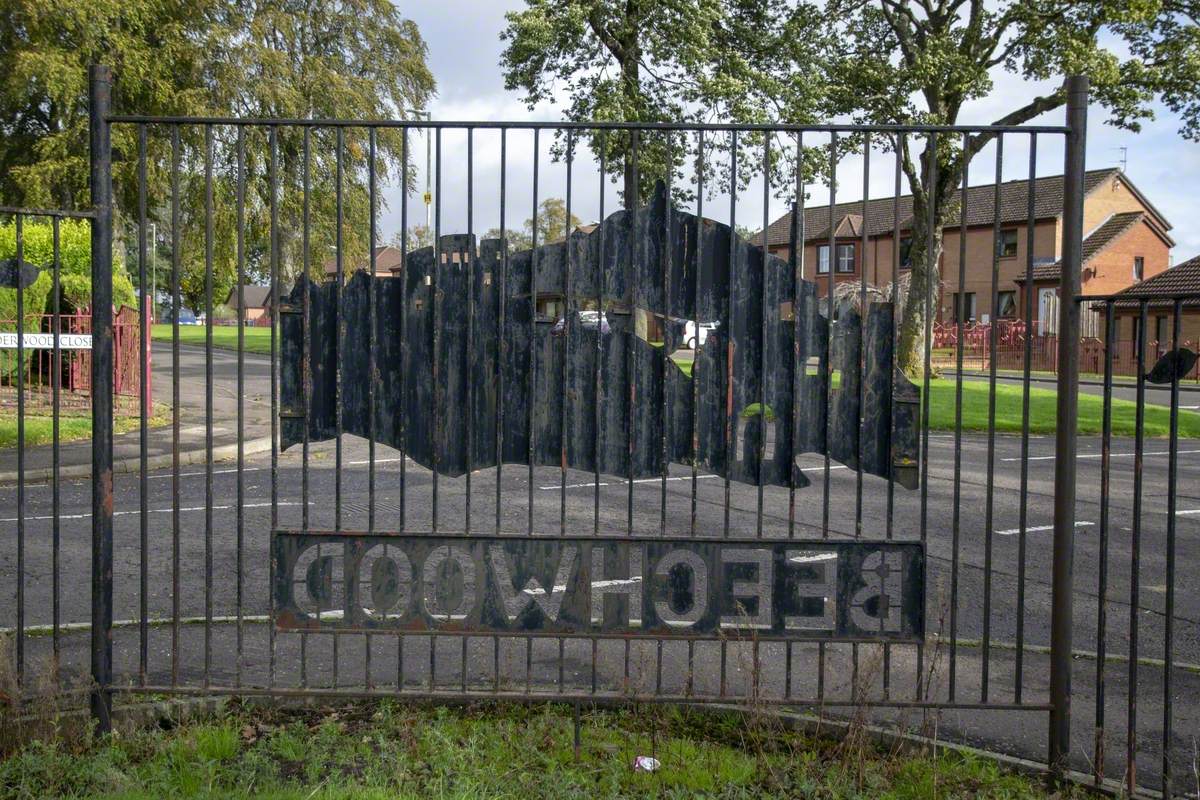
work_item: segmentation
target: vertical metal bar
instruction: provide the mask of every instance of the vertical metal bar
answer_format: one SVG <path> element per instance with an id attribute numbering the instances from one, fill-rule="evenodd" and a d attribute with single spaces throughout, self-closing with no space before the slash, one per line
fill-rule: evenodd
<path id="1" fill-rule="evenodd" d="M 860 376 L 858 382 L 858 406 L 856 428 L 858 438 L 855 498 L 855 538 L 861 538 L 863 519 L 863 460 L 864 425 L 866 356 L 866 324 L 869 311 L 867 296 L 867 269 L 870 173 L 871 134 L 865 133 L 863 147 L 862 228 L 860 234 L 859 272 L 860 306 L 860 342 L 858 367 Z M 876 284 L 878 281 L 878 263 L 876 263 Z M 855 655 L 857 658 L 857 645 L 855 645 Z"/>
<path id="2" fill-rule="evenodd" d="M 1051 634 L 1050 717 L 1050 763 L 1059 776 L 1066 767 L 1070 749 L 1070 709 L 1073 623 L 1073 555 L 1075 516 L 1079 348 L 1080 315 L 1076 297 L 1079 293 L 1081 277 L 1085 155 L 1088 85 L 1087 76 L 1073 76 L 1067 80 L 1067 123 L 1070 130 L 1066 138 L 1063 255 L 1059 294 L 1058 381 L 1056 428 L 1054 531 Z M 1131 615 L 1136 619 L 1137 599 L 1135 592 Z M 1131 669 L 1136 671 L 1136 658 L 1130 658 Z M 1130 698 L 1134 698 L 1135 686 L 1130 683 Z M 1140 475 L 1141 463 L 1139 457 L 1136 469 Z"/>
<path id="3" fill-rule="evenodd" d="M 477 256 L 479 251 L 475 240 L 473 223 L 474 175 L 473 146 L 473 127 L 467 130 L 467 227 L 469 251 L 462 265 L 467 275 L 467 327 L 466 374 L 470 375 L 470 354 L 475 353 L 475 277 L 478 270 Z M 472 527 L 472 475 L 474 468 L 475 434 L 474 427 L 476 400 L 474 378 L 467 379 L 468 411 L 465 422 L 467 446 L 465 484 L 465 533 L 470 535 Z M 466 640 L 464 636 L 464 656 L 463 660 L 464 692 L 466 688 Z"/>
<path id="4" fill-rule="evenodd" d="M 530 362 L 528 383 L 527 406 L 528 443 L 527 462 L 527 534 L 533 536 L 534 498 L 534 470 L 536 446 L 535 417 L 538 353 L 537 333 L 538 275 L 538 243 L 537 239 L 538 207 L 539 130 L 535 128 L 533 135 L 531 252 L 530 276 L 529 281 L 530 290 L 529 353 Z"/>
<path id="5" fill-rule="evenodd" d="M 604 303 L 606 256 L 605 185 L 607 150 L 607 131 L 600 131 L 599 171 L 599 225 L 597 231 L 598 238 L 599 268 L 596 275 L 596 297 L 598 318 L 595 363 L 593 379 L 594 390 L 595 464 L 593 480 L 593 534 L 599 536 L 600 506 L 600 469 L 602 450 L 604 445 L 603 428 L 602 380 L 604 356 L 604 332 L 607 324 L 606 309 Z M 593 674 L 596 669 L 593 661 Z"/>
<path id="6" fill-rule="evenodd" d="M 633 535 L 634 478 L 635 448 L 636 405 L 638 385 L 635 361 L 636 346 L 640 266 L 638 262 L 639 248 L 635 246 L 636 215 L 640 197 L 640 177 L 638 155 L 639 130 L 632 130 L 630 134 L 630 152 L 628 157 L 632 166 L 632 183 L 626 179 L 626 195 L 624 199 L 629 230 L 626 240 L 626 268 L 632 276 L 632 287 L 630 293 L 630 327 L 626 343 L 625 359 L 629 398 L 628 412 L 627 459 L 627 535 Z M 633 196 L 631 205 L 630 191 L 631 187 Z"/>
<path id="7" fill-rule="evenodd" d="M 573 336 L 575 308 L 573 287 L 572 254 L 573 250 L 571 217 L 572 201 L 572 179 L 574 131 L 568 129 L 566 151 L 565 232 L 564 324 L 562 342 L 563 351 L 559 424 L 560 440 L 560 535 L 566 536 L 566 474 L 568 454 L 567 437 L 567 406 L 570 401 L 568 376 L 571 368 L 570 345 Z"/>
<path id="8" fill-rule="evenodd" d="M 796 461 L 801 404 L 799 400 L 807 363 L 802 357 L 801 339 L 803 331 L 799 306 L 803 287 L 804 250 L 805 242 L 804 210 L 805 206 L 803 164 L 803 132 L 797 134 L 795 177 L 795 198 L 791 210 L 792 217 L 789 238 L 789 267 L 793 275 L 793 298 L 792 305 L 793 327 L 793 368 L 791 432 L 789 445 L 788 506 L 788 537 L 792 539 L 795 535 L 796 509 L 795 505 L 797 468 Z M 790 676 L 792 651 L 789 643 L 787 650 L 787 670 Z M 786 692 L 791 692 L 790 678 L 786 684 Z M 764 241 L 768 231 L 764 227 Z"/>
<path id="9" fill-rule="evenodd" d="M 1027 207 L 1026 276 L 1023 321 L 1025 334 L 1024 339 L 1022 400 L 1022 423 L 1021 444 L 1017 595 L 1016 642 L 1014 680 L 1014 700 L 1019 704 L 1022 700 L 1023 684 L 1025 614 L 1025 578 L 1028 514 L 1029 455 L 1032 348 L 1033 329 L 1032 310 L 1035 300 L 1033 276 L 1035 221 L 1035 188 L 1037 149 L 1037 134 L 1031 134 L 1029 164 Z"/>
<path id="10" fill-rule="evenodd" d="M 15 244 L 17 268 L 16 310 L 17 344 L 16 350 L 17 398 L 17 540 L 16 609 L 15 652 L 18 687 L 24 690 L 25 608 L 24 588 L 25 578 L 24 560 L 25 550 L 25 493 L 24 470 L 25 430 L 25 410 L 24 395 L 25 391 L 24 306 L 24 293 L 20 279 L 23 268 L 23 214 L 17 213 L 15 219 Z"/>
<path id="11" fill-rule="evenodd" d="M 61 461 L 60 444 L 60 430 L 62 355 L 60 338 L 62 333 L 61 316 L 61 234 L 59 217 L 53 217 L 52 221 L 53 253 L 52 269 L 53 327 L 54 334 L 52 392 L 52 520 L 52 647 L 54 666 L 57 673 L 61 662 L 60 611 L 61 499 L 60 472 Z"/>
<path id="12" fill-rule="evenodd" d="M 377 368 L 377 306 L 378 300 L 376 243 L 377 239 L 377 218 L 378 214 L 376 165 L 377 151 L 377 141 L 376 128 L 372 127 L 368 129 L 368 185 L 369 241 L 368 245 L 370 282 L 368 310 L 368 373 L 369 377 L 368 390 L 368 529 L 373 533 L 376 528 L 376 453 L 377 419 L 376 395 L 378 379 Z M 370 636 L 367 640 L 368 664 L 370 651 Z"/>
<path id="13" fill-rule="evenodd" d="M 439 521 L 439 476 L 441 461 L 442 438 L 441 433 L 442 405 L 443 399 L 440 386 L 441 374 L 440 366 L 441 352 L 441 325 L 442 315 L 441 290 L 438 278 L 444 256 L 441 241 L 441 168 L 442 162 L 441 139 L 441 128 L 434 131 L 436 152 L 435 171 L 434 247 L 435 256 L 431 284 L 433 320 L 432 330 L 431 369 L 433 402 L 432 457 L 433 466 L 432 475 L 431 521 L 433 531 L 437 532 Z M 431 636 L 430 644 L 432 661 L 436 638 Z"/>
<path id="14" fill-rule="evenodd" d="M 935 203 L 928 201 L 925 264 L 924 330 L 923 335 L 924 347 L 922 393 L 921 456 L 920 541 L 925 545 L 928 537 L 928 505 L 930 390 L 932 342 L 932 315 L 934 311 L 934 295 L 937 264 L 933 256 L 935 240 L 938 235 Z M 926 189 L 927 195 L 936 191 L 938 172 L 937 148 L 938 132 L 932 131 L 928 137 L 929 181 Z M 920 700 L 923 692 L 924 644 L 917 644 L 917 662 L 916 699 Z"/>
<path id="15" fill-rule="evenodd" d="M 401 298 L 399 306 L 400 315 L 399 328 L 401 362 L 402 368 L 399 375 L 399 397 L 407 397 L 406 377 L 408 369 L 407 307 L 407 275 L 409 268 L 407 257 L 408 227 L 408 202 L 409 180 L 408 157 L 408 128 L 402 128 L 401 133 L 401 218 L 401 230 L 400 243 L 402 274 L 400 285 Z M 404 532 L 406 521 L 406 493 L 407 435 L 406 414 L 400 413 L 398 421 L 400 459 L 399 484 L 399 514 L 398 529 Z M 398 690 L 403 688 L 402 659 L 398 669 Z M 401 657 L 403 652 L 403 637 L 400 637 L 398 647 Z"/>
<path id="16" fill-rule="evenodd" d="M 1179 396 L 1179 373 L 1175 369 L 1172 373 L 1170 401 L 1167 501 L 1166 582 L 1163 681 L 1163 729 L 1161 741 L 1162 751 L 1162 793 L 1165 799 L 1172 796 L 1172 764 L 1170 754 L 1172 739 L 1173 711 L 1173 671 L 1176 559 L 1176 527 L 1178 484 Z M 1172 351 L 1178 351 L 1180 344 L 1182 301 L 1176 298 L 1173 305 Z"/>
<path id="17" fill-rule="evenodd" d="M 237 221 L 236 244 L 237 295 L 238 299 L 237 320 L 238 324 L 237 367 L 237 454 L 236 477 L 237 481 L 236 538 L 236 590 L 235 594 L 236 610 L 236 685 L 241 686 L 244 661 L 244 521 L 245 485 L 244 478 L 245 454 L 244 450 L 245 420 L 244 400 L 245 394 L 245 283 L 245 157 L 244 126 L 238 126 L 236 144 L 236 209 Z"/>
<path id="18" fill-rule="evenodd" d="M 171 240 L 172 343 L 172 574 L 172 637 L 171 658 L 172 686 L 178 685 L 180 664 L 181 628 L 181 537 L 180 514 L 181 481 L 180 472 L 180 357 L 179 318 L 181 306 L 180 288 L 181 270 L 181 245 L 180 176 L 182 152 L 179 125 L 173 125 L 171 129 L 172 149 L 171 193 Z"/>
<path id="19" fill-rule="evenodd" d="M 496 443 L 495 532 L 499 536 L 502 526 L 502 485 L 505 433 L 505 410 L 504 401 L 506 381 L 505 364 L 508 352 L 508 336 L 507 303 L 509 252 L 506 227 L 507 134 L 507 128 L 500 128 L 500 184 L 499 213 L 501 261 L 498 288 L 498 321 L 499 343 L 496 364 Z M 498 687 L 499 673 L 498 666 L 495 675 Z M 499 646 L 497 639 L 496 652 Z"/>
<path id="20" fill-rule="evenodd" d="M 991 638 L 993 550 L 994 526 L 994 488 L 996 417 L 997 340 L 999 303 L 998 297 L 999 271 L 1000 190 L 1002 173 L 1004 134 L 1000 133 L 997 138 L 992 269 L 990 300 L 988 442 L 985 518 L 984 588 L 981 693 L 981 702 L 986 703 L 988 698 Z"/>
<path id="21" fill-rule="evenodd" d="M 731 480 L 730 473 L 735 460 L 733 451 L 735 434 L 734 405 L 733 401 L 734 379 L 732 325 L 734 317 L 734 270 L 737 258 L 736 215 L 737 193 L 738 132 L 734 129 L 731 133 L 730 160 L 730 210 L 729 269 L 727 277 L 727 291 L 725 315 L 719 328 L 723 335 L 725 350 L 725 372 L 723 386 L 725 403 L 724 426 L 724 443 L 725 463 L 723 537 L 730 537 Z"/>
<path id="22" fill-rule="evenodd" d="M 203 680 L 205 688 L 210 685 L 212 661 L 213 579 L 213 465 L 214 380 L 213 359 L 213 268 L 215 239 L 214 228 L 213 147 L 214 133 L 212 124 L 205 126 L 204 180 L 205 192 L 204 289 L 205 315 L 205 454 L 204 559 L 204 657 Z"/>
<path id="23" fill-rule="evenodd" d="M 760 353 L 758 383 L 758 401 L 759 437 L 756 451 L 757 477 L 756 537 L 761 538 L 763 533 L 764 487 L 764 465 L 768 424 L 766 394 L 767 372 L 768 317 L 770 308 L 768 286 L 771 274 L 768 268 L 769 253 L 767 232 L 770 222 L 769 213 L 771 175 L 770 170 L 770 144 L 773 133 L 765 131 L 763 147 L 763 189 L 762 254 L 760 296 Z"/>
<path id="24" fill-rule="evenodd" d="M 149 628 L 148 619 L 149 502 L 148 469 L 149 398 L 150 317 L 147 313 L 153 305 L 153 297 L 148 306 L 146 272 L 147 260 L 147 130 L 144 124 L 138 126 L 138 263 L 139 323 L 139 566 L 139 682 L 145 686 L 147 673 Z M 56 327 L 55 347 L 58 347 Z"/>
<path id="25" fill-rule="evenodd" d="M 270 307 L 270 340 L 271 470 L 271 528 L 273 532 L 278 526 L 278 460 L 279 454 L 278 417 L 279 407 L 278 364 L 279 288 L 279 261 L 280 252 L 278 206 L 278 128 L 272 125 L 269 133 L 270 284 L 271 288 Z M 276 648 L 274 622 L 274 591 L 268 591 L 270 618 L 268 625 L 269 651 L 268 688 L 275 685 Z"/>
<path id="26" fill-rule="evenodd" d="M 342 295 L 345 281 L 344 264 L 344 202 L 343 195 L 345 142 L 344 137 L 344 128 L 339 126 L 335 133 L 335 279 L 333 289 L 335 324 L 334 349 L 335 381 L 334 389 L 335 419 L 334 528 L 339 533 L 342 529 L 342 500 L 343 432 L 344 428 L 341 359 L 343 355 L 344 322 L 342 304 Z M 339 638 L 336 634 L 333 638 L 334 658 L 334 684 L 337 684 L 337 655 Z"/>
<path id="27" fill-rule="evenodd" d="M 1137 333 L 1132 343 L 1136 351 L 1137 375 L 1135 421 L 1135 443 L 1131 531 L 1130 600 L 1129 645 L 1128 658 L 1126 779 L 1128 792 L 1132 796 L 1136 789 L 1137 721 L 1137 698 L 1139 679 L 1138 660 L 1139 654 L 1140 588 L 1141 524 L 1143 500 L 1144 435 L 1145 377 L 1145 354 L 1147 338 L 1147 300 L 1141 300 L 1139 310 Z"/>
<path id="28" fill-rule="evenodd" d="M 105 734 L 111 730 L 113 543 L 113 450 L 112 387 L 113 343 L 112 292 L 112 197 L 110 128 L 107 119 L 110 110 L 111 72 L 107 66 L 93 65 L 89 70 L 90 189 L 94 216 L 91 229 L 92 336 L 93 340 L 91 370 L 92 404 L 92 525 L 91 670 L 92 674 L 91 711 L 98 731 Z"/>
<path id="29" fill-rule="evenodd" d="M 378 285 L 376 244 L 377 238 L 377 186 L 376 171 L 377 141 L 376 128 L 370 127 L 368 131 L 368 156 L 369 266 L 368 321 L 368 417 L 368 529 L 374 534 L 376 527 L 376 448 L 377 426 L 376 386 L 378 381 L 377 352 L 378 331 L 377 326 Z M 365 683 L 368 689 L 373 688 L 371 661 L 373 638 L 368 632 L 365 637 L 364 663 Z M 402 168 L 407 169 L 406 162 Z"/>
<path id="30" fill-rule="evenodd" d="M 673 351 L 672 319 L 671 312 L 672 288 L 671 278 L 673 250 L 671 232 L 672 206 L 671 199 L 671 187 L 673 168 L 673 143 L 670 133 L 665 132 L 666 168 L 664 198 L 663 243 L 660 254 L 660 266 L 663 275 L 662 344 L 660 351 L 662 372 L 660 403 L 659 413 L 662 433 L 660 443 L 660 455 L 662 462 L 660 492 L 660 536 L 666 537 L 667 501 L 667 484 L 670 463 L 668 441 L 671 425 L 669 412 L 667 384 L 670 378 L 669 370 L 673 368 L 670 356 Z M 661 639 L 658 648 L 661 661 Z"/>
<path id="31" fill-rule="evenodd" d="M 965 302 L 965 276 L 967 225 L 967 198 L 969 182 L 969 159 L 970 134 L 964 134 L 962 143 L 963 153 L 962 175 L 960 189 L 958 241 L 959 247 L 955 310 L 956 353 L 954 450 L 950 601 L 950 637 L 948 695 L 951 702 L 956 699 L 958 590 L 961 534 L 961 488 L 963 389 L 964 322 L 967 312 Z M 993 213 L 995 219 L 994 226 L 998 232 L 1000 175 L 997 174 L 994 188 L 996 203 Z M 1002 136 L 998 141 L 998 147 L 1002 147 Z"/>
<path id="32" fill-rule="evenodd" d="M 1112 299 L 1105 303 L 1105 330 L 1102 429 L 1098 570 L 1095 701 L 1095 739 L 1093 760 L 1095 785 L 1100 786 L 1103 780 L 1105 744 L 1105 689 L 1107 601 L 1111 460 L 1113 361 L 1116 338 L 1116 322 Z"/>
<path id="33" fill-rule="evenodd" d="M 901 262 L 900 207 L 899 199 L 902 186 L 902 153 L 905 146 L 905 134 L 899 133 L 896 140 L 893 199 L 891 291 L 890 301 L 893 311 L 893 320 L 897 319 L 896 310 L 899 306 L 899 282 Z M 889 463 L 887 488 L 886 538 L 890 540 L 894 537 L 895 459 L 895 404 L 893 403 L 889 423 Z M 899 325 L 894 324 L 892 334 L 893 353 L 898 351 L 898 343 Z M 884 670 L 885 696 L 887 692 L 888 671 L 886 661 L 890 653 L 890 649 L 885 649 L 885 666 Z M 910 270 L 912 234 L 910 229 Z M 894 388 L 894 378 L 895 370 L 893 369 L 892 383 Z"/>
<path id="34" fill-rule="evenodd" d="M 312 346 L 311 335 L 311 265 L 310 261 L 311 163 L 311 127 L 305 125 L 302 136 L 302 259 L 303 276 L 302 287 L 302 350 L 301 367 L 304 420 L 302 438 L 301 492 L 301 518 L 302 530 L 308 531 L 310 523 L 309 492 L 310 476 L 309 472 L 311 408 L 313 391 L 311 361 Z M 307 687 L 307 651 L 308 633 L 300 633 L 300 687 Z"/>
<path id="35" fill-rule="evenodd" d="M 833 346 L 835 335 L 835 281 L 836 225 L 835 212 L 837 188 L 836 183 L 839 138 L 837 132 L 832 132 L 830 139 L 830 194 L 828 207 L 827 270 L 827 293 L 826 297 L 827 329 L 825 360 L 823 379 L 825 386 L 824 398 L 826 415 L 825 424 L 825 444 L 823 461 L 822 522 L 822 538 L 828 538 L 830 525 L 831 477 L 831 460 L 830 453 L 831 437 L 830 428 L 832 417 Z M 818 249 L 816 270 L 819 276 L 820 260 Z M 820 646 L 823 657 L 824 643 Z"/>
<path id="36" fill-rule="evenodd" d="M 699 428 L 697 421 L 700 406 L 699 377 L 696 372 L 700 349 L 699 335 L 701 320 L 701 295 L 704 230 L 703 206 L 704 190 L 704 129 L 697 131 L 696 179 L 697 183 L 695 249 L 694 261 L 695 267 L 693 278 L 693 301 L 692 378 L 691 453 L 691 498 L 689 534 L 695 538 L 698 507 L 698 482 Z"/>

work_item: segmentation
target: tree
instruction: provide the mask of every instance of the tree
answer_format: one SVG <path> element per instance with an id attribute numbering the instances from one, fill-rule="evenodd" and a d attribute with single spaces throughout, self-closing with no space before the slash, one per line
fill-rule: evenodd
<path id="1" fill-rule="evenodd" d="M 568 221 L 565 201 L 560 198 L 547 198 L 539 204 L 536 227 L 537 233 L 536 239 L 538 246 L 560 242 L 565 239 L 569 231 L 573 231 L 580 226 L 581 220 L 572 213 Z M 525 220 L 522 232 L 511 229 L 502 232 L 499 228 L 489 229 L 481 238 L 488 239 L 506 238 L 510 251 L 520 251 L 532 248 L 534 233 L 534 221 L 532 217 Z"/>
<path id="2" fill-rule="evenodd" d="M 506 14 L 508 26 L 501 37 L 508 43 L 501 59 L 507 89 L 522 90 L 531 109 L 541 101 L 555 99 L 564 88 L 569 95 L 565 116 L 573 120 L 639 122 L 768 121 L 783 98 L 812 91 L 804 79 L 763 69 L 790 30 L 776 20 L 796 21 L 783 0 L 526 0 L 527 8 Z M 694 142 L 686 137 L 617 131 L 585 134 L 591 151 L 605 156 L 610 176 L 621 176 L 626 207 L 635 207 L 658 179 L 667 178 L 694 156 Z M 811 40 L 788 45 L 793 58 L 820 51 L 817 42 Z M 724 138 L 712 135 L 706 144 L 709 154 L 723 146 Z M 746 135 L 740 144 L 752 146 L 756 137 Z M 556 157 L 566 155 L 560 136 Z M 798 99 L 788 105 L 795 110 L 802 106 Z"/>
<path id="3" fill-rule="evenodd" d="M 417 224 L 410 227 L 405 234 L 398 230 L 393 236 L 390 242 L 391 246 L 399 249 L 403 241 L 407 252 L 411 252 L 424 247 L 432 246 L 434 242 L 433 229 L 423 224 Z"/>
<path id="4" fill-rule="evenodd" d="M 400 118 L 408 108 L 425 106 L 435 87 L 425 63 L 426 47 L 414 23 L 402 18 L 390 0 L 93 0 L 10 0 L 0 20 L 0 194 L 6 203 L 81 209 L 89 204 L 87 66 L 102 62 L 114 68 L 113 108 L 116 113 L 310 118 Z M 214 302 L 235 283 L 238 141 L 245 187 L 245 252 L 247 272 L 261 279 L 268 273 L 268 133 L 263 127 L 212 127 L 211 156 L 204 126 L 180 126 L 181 267 L 185 302 L 198 304 L 204 299 L 206 160 L 213 167 L 214 247 Z M 337 131 L 310 129 L 310 266 L 317 275 L 335 240 Z M 295 128 L 278 129 L 281 266 L 286 277 L 300 266 L 305 132 Z M 366 190 L 369 143 L 365 128 L 342 129 L 343 199 L 343 253 L 365 259 L 369 201 Z M 136 214 L 138 135 L 135 125 L 113 126 L 113 165 L 119 236 L 130 229 L 128 217 Z M 171 139 L 165 126 L 149 126 L 147 149 L 149 215 L 161 232 L 170 232 Z M 401 130 L 378 130 L 375 166 L 381 181 L 400 168 Z"/>
<path id="5" fill-rule="evenodd" d="M 827 0 L 821 16 L 797 9 L 790 22 L 797 36 L 817 35 L 829 44 L 824 105 L 827 113 L 850 115 L 857 123 L 956 124 L 964 104 L 993 94 L 993 71 L 1002 70 L 1032 82 L 1074 74 L 1091 76 L 1091 101 L 1107 111 L 1109 124 L 1135 131 L 1154 114 L 1149 104 L 1156 98 L 1183 118 L 1182 135 L 1200 139 L 1200 3 L 1190 0 L 1095 0 L 1085 3 L 1062 0 Z M 912 137 L 893 142 L 913 194 L 912 278 L 904 304 L 898 364 L 911 375 L 921 370 L 926 291 L 937 285 L 942 226 L 954 220 L 954 196 L 969 160 L 994 138 L 994 134 L 974 135 L 965 146 L 957 137 L 939 136 L 936 152 L 926 146 L 918 154 Z M 1063 87 L 1043 94 L 1016 98 L 994 121 L 998 125 L 1019 125 L 1066 104 Z M 783 73 L 808 60 L 803 48 L 794 56 L 781 50 L 775 63 Z M 809 112 L 806 106 L 785 111 L 790 118 Z"/>

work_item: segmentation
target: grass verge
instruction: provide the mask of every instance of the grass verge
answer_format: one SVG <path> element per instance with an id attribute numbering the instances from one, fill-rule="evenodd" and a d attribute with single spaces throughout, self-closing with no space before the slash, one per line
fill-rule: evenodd
<path id="1" fill-rule="evenodd" d="M 271 329 L 267 327 L 246 327 L 244 339 L 246 352 L 264 354 L 269 354 Z M 218 349 L 237 350 L 238 342 L 238 328 L 234 326 L 213 326 L 213 347 Z M 179 330 L 179 339 L 182 345 L 204 346 L 206 342 L 206 325 L 180 325 Z M 172 324 L 152 324 L 151 337 L 153 341 L 170 343 L 173 337 Z"/>
<path id="2" fill-rule="evenodd" d="M 267 710 L 233 707 L 219 718 L 191 723 L 169 730 L 140 731 L 74 743 L 31 743 L 0 762 L 0 798 L 53 796 L 118 797 L 424 798 L 429 797 L 719 797 L 1036 798 L 1048 796 L 1039 781 L 1006 773 L 990 762 L 944 753 L 936 757 L 902 756 L 793 733 L 754 720 L 715 716 L 680 708 L 585 712 L 580 759 L 575 758 L 570 710 L 552 707 L 492 706 L 458 709 L 408 706 L 386 702 L 324 709 Z M 662 766 L 654 772 L 634 771 L 632 764 L 640 754 L 657 758 Z"/>
<path id="3" fill-rule="evenodd" d="M 981 380 L 964 380 L 962 384 L 962 426 L 965 431 L 987 431 L 989 416 L 989 383 Z M 996 383 L 995 430 L 1002 433 L 1021 433 L 1023 421 L 1023 386 L 1005 383 Z M 954 430 L 957 404 L 955 379 L 939 378 L 930 381 L 930 430 Z M 1030 432 L 1037 434 L 1052 434 L 1056 431 L 1057 395 L 1056 390 L 1030 386 Z M 1079 392 L 1078 431 L 1083 434 L 1100 434 L 1102 430 L 1103 401 L 1102 396 Z M 1112 398 L 1112 429 L 1115 436 L 1133 436 L 1136 432 L 1136 403 L 1118 398 Z M 1169 408 L 1162 406 L 1147 404 L 1144 409 L 1143 432 L 1148 437 L 1167 437 L 1169 433 Z M 1179 410 L 1179 434 L 1181 438 L 1200 438 L 1200 415 L 1192 411 Z M 681 370 L 690 377 L 692 366 L 691 360 L 674 360 Z M 918 391 L 924 388 L 918 383 Z"/>
<path id="4" fill-rule="evenodd" d="M 30 447 L 51 444 L 53 440 L 53 418 L 47 415 L 25 415 L 25 446 Z M 60 442 L 65 443 L 91 438 L 92 422 L 90 415 L 72 416 L 60 416 Z M 17 446 L 17 419 L 15 413 L 0 417 L 0 448 L 13 447 Z M 114 417 L 114 434 L 120 434 L 136 430 L 140 427 L 140 417 L 136 415 Z M 159 406 L 149 420 L 149 428 L 161 427 L 170 423 L 169 412 L 165 406 Z"/>

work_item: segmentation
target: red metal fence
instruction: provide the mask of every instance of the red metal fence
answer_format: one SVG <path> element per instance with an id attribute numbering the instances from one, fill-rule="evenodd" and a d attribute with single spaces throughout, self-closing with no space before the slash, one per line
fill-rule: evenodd
<path id="1" fill-rule="evenodd" d="M 91 405 L 91 347 L 67 346 L 71 336 L 90 336 L 92 329 L 91 313 L 60 314 L 58 333 L 63 344 L 59 348 L 60 403 L 65 408 L 85 408 Z M 32 314 L 25 317 L 24 382 L 26 401 L 35 407 L 52 405 L 53 379 L 56 369 L 56 359 L 53 347 L 54 314 Z M 137 309 L 122 307 L 114 316 L 114 355 L 113 384 L 114 400 L 119 403 L 132 403 L 140 397 L 139 340 L 141 330 Z M 15 346 L 0 348 L 0 389 L 6 406 L 14 399 L 17 385 L 18 351 Z M 0 320 L 0 332 L 12 334 L 17 330 L 16 320 Z M 52 334 L 44 341 L 36 341 L 32 334 Z M 152 381 L 148 381 L 148 394 L 152 400 L 150 388 Z"/>
<path id="2" fill-rule="evenodd" d="M 1025 364 L 1026 331 L 1022 320 L 1003 320 L 997 323 L 995 357 L 997 370 L 1022 371 Z M 962 326 L 963 371 L 985 371 L 991 369 L 991 323 L 967 323 Z M 954 323 L 938 323 L 933 326 L 933 364 L 943 369 L 954 369 L 957 364 L 959 340 L 958 326 Z M 1040 334 L 1035 327 L 1030 342 L 1030 369 L 1034 372 L 1057 373 L 1058 337 L 1053 333 Z M 1102 375 L 1104 371 L 1105 349 L 1103 338 L 1085 336 L 1080 339 L 1080 374 Z M 1133 340 L 1117 340 L 1112 347 L 1113 374 L 1117 376 L 1137 376 L 1137 349 Z M 1148 341 L 1146 345 L 1144 365 L 1148 372 L 1160 357 L 1171 349 L 1171 342 Z M 1200 382 L 1200 361 L 1182 379 Z M 1200 342 L 1185 340 L 1179 344 L 1195 352 L 1200 348 Z"/>

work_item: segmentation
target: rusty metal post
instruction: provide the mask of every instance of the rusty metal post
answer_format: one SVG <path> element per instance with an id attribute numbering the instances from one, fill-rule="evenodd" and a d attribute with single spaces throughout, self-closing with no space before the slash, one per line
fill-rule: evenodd
<path id="1" fill-rule="evenodd" d="M 1050 678 L 1049 764 L 1055 778 L 1061 777 L 1067 766 L 1070 750 L 1070 723 L 1072 628 L 1073 556 L 1075 517 L 1079 347 L 1080 316 L 1077 298 L 1080 291 L 1086 131 L 1089 80 L 1086 76 L 1072 76 L 1067 81 L 1067 123 L 1069 130 L 1066 138 L 1062 263 L 1059 293 L 1058 367 L 1055 463 Z"/>
<path id="2" fill-rule="evenodd" d="M 91 375 L 92 397 L 92 549 L 91 665 L 93 684 L 90 709 L 98 732 L 107 733 L 111 728 L 113 568 L 113 419 L 112 211 L 111 144 L 108 117 L 110 108 L 111 74 L 109 67 L 94 65 L 89 69 L 91 198 L 94 212 L 91 230 L 92 350 Z"/>

